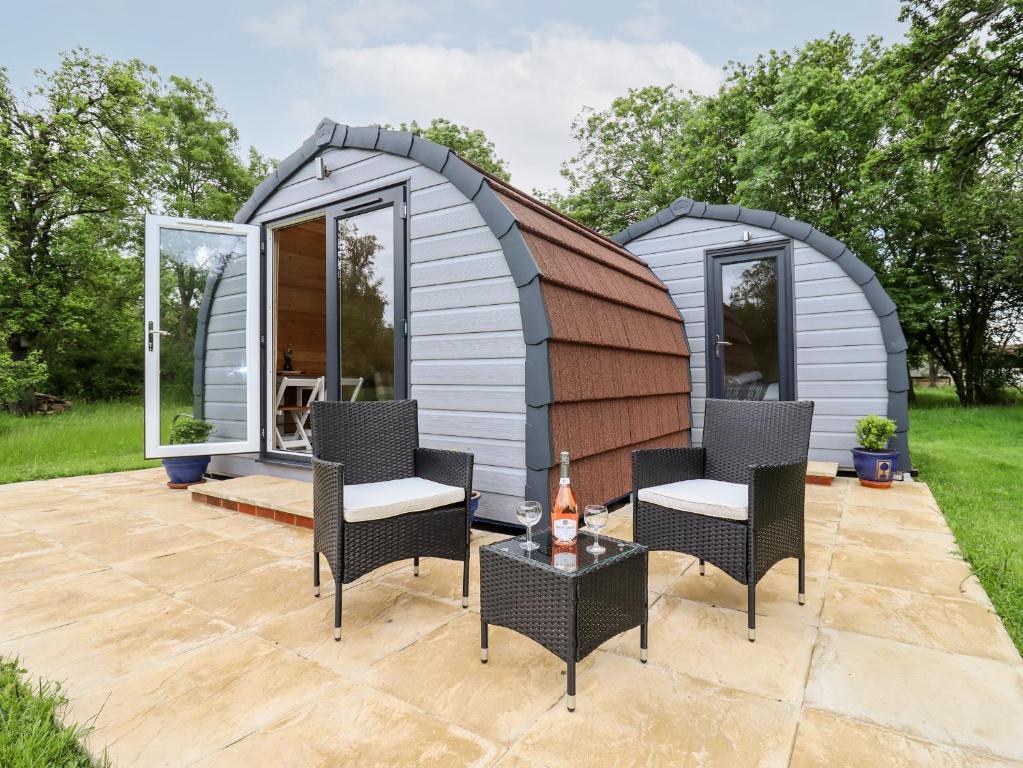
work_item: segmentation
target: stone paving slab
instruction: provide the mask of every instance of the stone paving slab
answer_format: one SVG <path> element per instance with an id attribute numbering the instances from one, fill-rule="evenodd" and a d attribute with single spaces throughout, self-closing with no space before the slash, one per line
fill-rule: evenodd
<path id="1" fill-rule="evenodd" d="M 564 709 L 564 666 L 542 647 L 506 629 L 491 628 L 489 664 L 479 664 L 478 547 L 501 536 L 475 531 L 471 549 L 471 608 L 460 608 L 461 564 L 425 558 L 418 578 L 407 562 L 391 564 L 344 588 L 344 637 L 332 641 L 332 582 L 326 567 L 320 600 L 311 595 L 311 531 L 200 503 L 166 487 L 161 469 L 0 486 L 0 655 L 18 655 L 31 673 L 67 682 L 72 699 L 68 720 L 95 722 L 90 749 L 108 752 L 118 766 L 351 765 L 500 766 L 504 768 L 559 768 L 578 765 L 653 766 L 935 766 L 945 768 L 1023 767 L 1023 662 L 956 544 L 925 484 L 905 483 L 880 492 L 839 477 L 831 486 L 807 486 L 807 605 L 797 605 L 795 561 L 779 563 L 758 588 L 758 641 L 745 641 L 745 589 L 709 565 L 701 577 L 691 556 L 652 552 L 650 566 L 650 662 L 638 662 L 638 630 L 616 637 L 578 665 L 577 712 Z M 628 509 L 611 515 L 607 534 L 631 538 Z"/>

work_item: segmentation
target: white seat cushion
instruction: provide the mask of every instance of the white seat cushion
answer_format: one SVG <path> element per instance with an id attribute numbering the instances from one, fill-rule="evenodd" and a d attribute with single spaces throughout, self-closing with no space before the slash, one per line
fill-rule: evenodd
<path id="1" fill-rule="evenodd" d="M 344 486 L 344 519 L 348 522 L 361 522 L 386 518 L 464 502 L 465 498 L 464 489 L 417 477 Z"/>
<path id="2" fill-rule="evenodd" d="M 744 521 L 748 520 L 748 485 L 705 479 L 696 479 L 676 482 L 642 489 L 638 492 L 639 500 L 676 510 L 727 519 Z"/>

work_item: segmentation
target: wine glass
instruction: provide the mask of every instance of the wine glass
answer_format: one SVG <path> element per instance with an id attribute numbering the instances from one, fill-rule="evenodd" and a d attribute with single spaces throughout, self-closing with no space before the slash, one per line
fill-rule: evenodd
<path id="1" fill-rule="evenodd" d="M 532 527 L 541 520 L 542 512 L 542 507 L 540 503 L 535 501 L 523 501 L 518 504 L 516 512 L 519 522 L 527 527 L 527 540 L 520 543 L 520 547 L 528 552 L 539 548 L 538 544 L 532 541 Z"/>
<path id="2" fill-rule="evenodd" d="M 588 529 L 594 534 L 594 543 L 586 548 L 587 552 L 597 555 L 605 553 L 606 549 L 599 542 L 599 533 L 606 525 L 608 517 L 608 510 L 606 506 L 600 505 L 587 505 L 584 511 L 584 519 Z"/>

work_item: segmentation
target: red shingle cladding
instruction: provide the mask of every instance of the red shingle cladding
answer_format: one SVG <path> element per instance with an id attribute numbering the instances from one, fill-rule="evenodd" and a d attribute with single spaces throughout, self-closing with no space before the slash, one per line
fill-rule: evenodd
<path id="1" fill-rule="evenodd" d="M 552 496 L 557 482 L 557 453 L 568 449 L 572 455 L 572 480 L 580 504 L 605 502 L 629 493 L 631 482 L 631 451 L 640 447 L 687 446 L 689 439 L 689 353 L 679 316 L 667 290 L 643 262 L 618 245 L 492 178 L 489 185 L 517 219 L 518 227 L 540 271 L 540 286 L 551 329 L 548 349 L 553 397 L 549 407 L 552 447 L 548 475 Z"/>

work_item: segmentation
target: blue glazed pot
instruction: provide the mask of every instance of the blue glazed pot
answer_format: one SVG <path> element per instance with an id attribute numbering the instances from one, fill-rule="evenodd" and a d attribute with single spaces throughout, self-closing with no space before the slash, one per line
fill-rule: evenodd
<path id="1" fill-rule="evenodd" d="M 167 473 L 170 487 L 183 487 L 201 482 L 211 459 L 209 455 L 193 456 L 167 458 L 161 459 Z"/>
<path id="2" fill-rule="evenodd" d="M 865 486 L 876 488 L 886 488 L 891 486 L 898 461 L 898 452 L 894 450 L 870 451 L 857 447 L 852 449 L 854 467 L 861 484 Z"/>
<path id="3" fill-rule="evenodd" d="M 480 494 L 478 491 L 473 490 L 470 497 L 469 506 L 470 521 L 474 520 L 476 514 L 479 506 Z"/>

